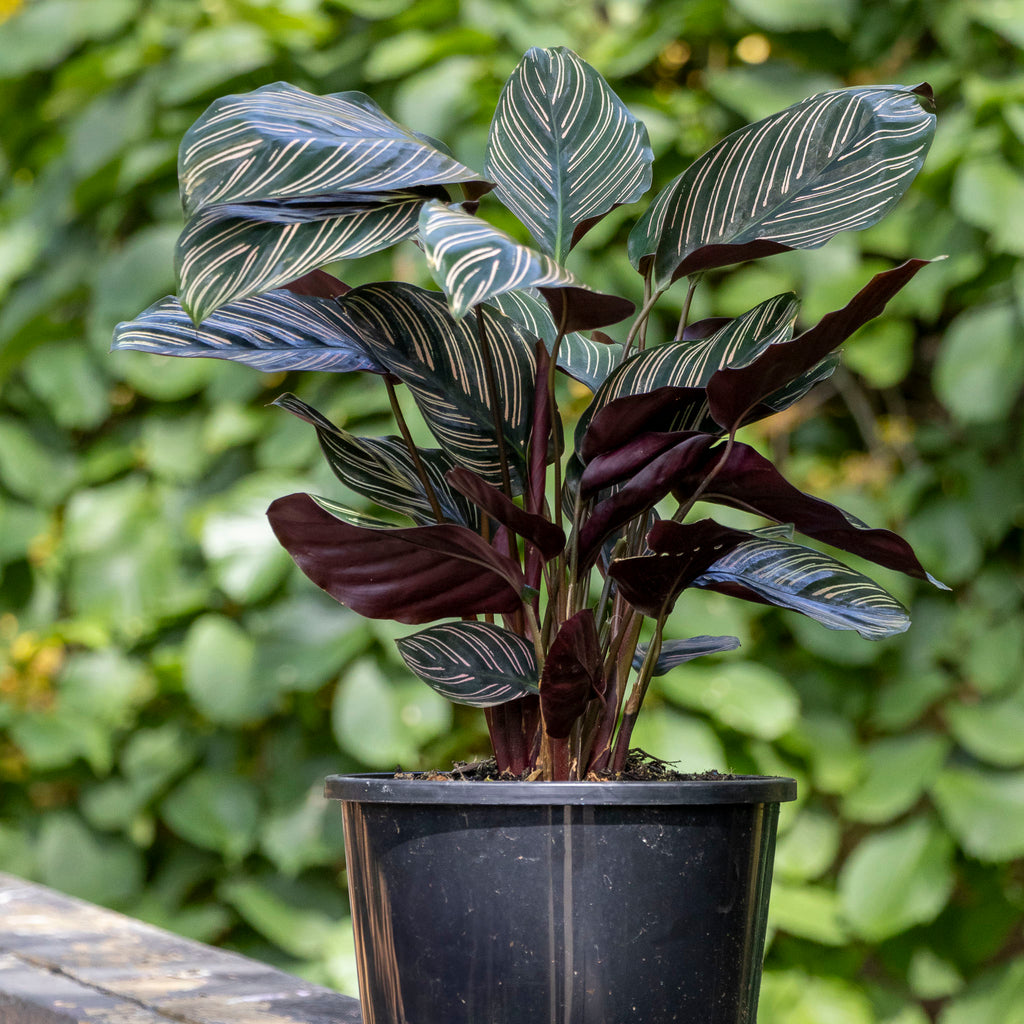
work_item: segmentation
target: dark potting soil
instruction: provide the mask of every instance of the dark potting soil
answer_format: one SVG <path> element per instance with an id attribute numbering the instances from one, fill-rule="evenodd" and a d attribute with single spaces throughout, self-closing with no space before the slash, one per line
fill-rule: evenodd
<path id="1" fill-rule="evenodd" d="M 655 757 L 638 748 L 629 751 L 624 768 L 621 772 L 590 773 L 586 781 L 702 781 L 731 779 L 737 776 L 710 770 L 700 773 L 682 773 L 675 770 L 670 762 Z M 530 771 L 517 775 L 507 771 L 499 772 L 495 760 L 490 758 L 472 762 L 457 762 L 450 771 L 405 772 L 397 769 L 394 778 L 433 781 L 529 781 Z"/>

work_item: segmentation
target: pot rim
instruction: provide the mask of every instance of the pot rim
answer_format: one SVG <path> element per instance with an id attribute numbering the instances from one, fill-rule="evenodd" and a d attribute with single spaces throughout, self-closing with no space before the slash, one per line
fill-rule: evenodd
<path id="1" fill-rule="evenodd" d="M 752 804 L 789 802 L 796 798 L 797 784 L 793 778 L 766 776 L 737 776 L 644 782 L 629 781 L 585 782 L 421 780 L 395 778 L 393 773 L 355 773 L 331 775 L 325 779 L 325 797 L 343 802 L 452 805 L 643 806 Z"/>

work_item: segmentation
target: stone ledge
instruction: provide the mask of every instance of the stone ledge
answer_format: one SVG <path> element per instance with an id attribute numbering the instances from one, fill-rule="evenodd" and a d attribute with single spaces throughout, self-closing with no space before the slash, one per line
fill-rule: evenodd
<path id="1" fill-rule="evenodd" d="M 0 873 L 0 1020 L 5 1024 L 306 1024 L 361 1024 L 357 1001 L 237 954 L 216 949 L 22 879 Z"/>

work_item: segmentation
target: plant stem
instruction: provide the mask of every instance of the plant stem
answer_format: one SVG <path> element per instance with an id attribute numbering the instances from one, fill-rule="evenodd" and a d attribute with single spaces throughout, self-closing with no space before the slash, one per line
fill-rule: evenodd
<path id="1" fill-rule="evenodd" d="M 386 375 L 384 378 L 391 408 L 399 429 L 414 465 L 428 501 L 438 523 L 443 523 L 449 521 L 441 510 L 437 497 L 417 448 L 413 440 L 399 403 L 394 385 Z"/>
<path id="2" fill-rule="evenodd" d="M 507 454 L 493 362 L 492 354 L 481 307 L 477 305 L 475 309 L 479 338 L 487 388 L 487 400 L 492 414 L 503 489 L 506 496 L 511 500 L 513 495 Z"/>
<path id="3" fill-rule="evenodd" d="M 622 361 L 624 362 L 628 357 L 630 349 L 634 341 L 644 326 L 654 306 L 664 291 L 655 291 L 646 298 L 630 329 L 623 347 Z"/>
<path id="4" fill-rule="evenodd" d="M 623 770 L 628 754 L 632 732 L 659 658 L 662 644 L 662 634 L 668 611 L 663 609 L 655 624 L 655 631 L 647 651 L 637 679 L 624 710 L 616 739 L 612 766 L 614 771 L 619 772 Z"/>
<path id="5" fill-rule="evenodd" d="M 687 324 L 692 301 L 696 288 L 703 274 L 697 274 L 688 279 L 688 288 L 680 318 L 675 336 L 673 341 L 680 341 L 685 331 Z"/>

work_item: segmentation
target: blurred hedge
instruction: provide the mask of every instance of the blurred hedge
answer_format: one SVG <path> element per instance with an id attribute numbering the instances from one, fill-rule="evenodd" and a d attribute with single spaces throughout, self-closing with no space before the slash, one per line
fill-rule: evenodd
<path id="1" fill-rule="evenodd" d="M 383 396 L 335 380 L 267 378 L 237 366 L 107 353 L 112 326 L 174 288 L 171 249 L 181 222 L 174 178 L 177 140 L 212 98 L 283 78 L 320 93 L 362 88 L 410 126 L 447 139 L 461 160 L 480 167 L 488 120 L 501 83 L 527 46 L 569 44 L 599 68 L 649 125 L 663 182 L 729 129 L 834 84 L 930 80 L 938 97 L 941 127 L 925 171 L 893 217 L 863 235 L 838 238 L 825 249 L 714 275 L 700 291 L 698 315 L 737 313 L 778 290 L 797 289 L 808 321 L 841 304 L 876 268 L 908 255 L 949 257 L 921 274 L 884 319 L 856 336 L 835 382 L 759 432 L 797 481 L 873 522 L 904 530 L 952 596 L 886 580 L 912 606 L 916 624 L 904 639 L 872 645 L 780 613 L 701 596 L 676 611 L 690 632 L 735 632 L 741 652 L 667 676 L 636 739 L 685 767 L 783 772 L 799 778 L 802 797 L 784 815 L 760 1024 L 1010 1024 L 1024 1020 L 1024 624 L 1021 569 L 1024 256 L 1024 3 L 1019 0 L 691 0 L 684 4 L 578 0 L 555 8 L 536 0 L 209 0 L 8 0 L 0 5 L 0 624 L 0 866 L 200 938 L 234 946 L 353 991 L 339 823 L 318 795 L 328 771 L 440 765 L 483 748 L 482 722 L 407 679 L 388 642 L 400 629 L 356 619 L 312 589 L 272 542 L 262 516 L 269 498 L 293 489 L 332 490 L 304 424 L 264 405 L 291 388 L 351 425 L 388 431 Z M 576 260 L 607 288 L 635 289 L 634 273 L 602 252 L 636 212 L 620 209 L 587 238 Z M 351 282 L 418 274 L 413 253 L 402 249 L 340 272 Z"/>

